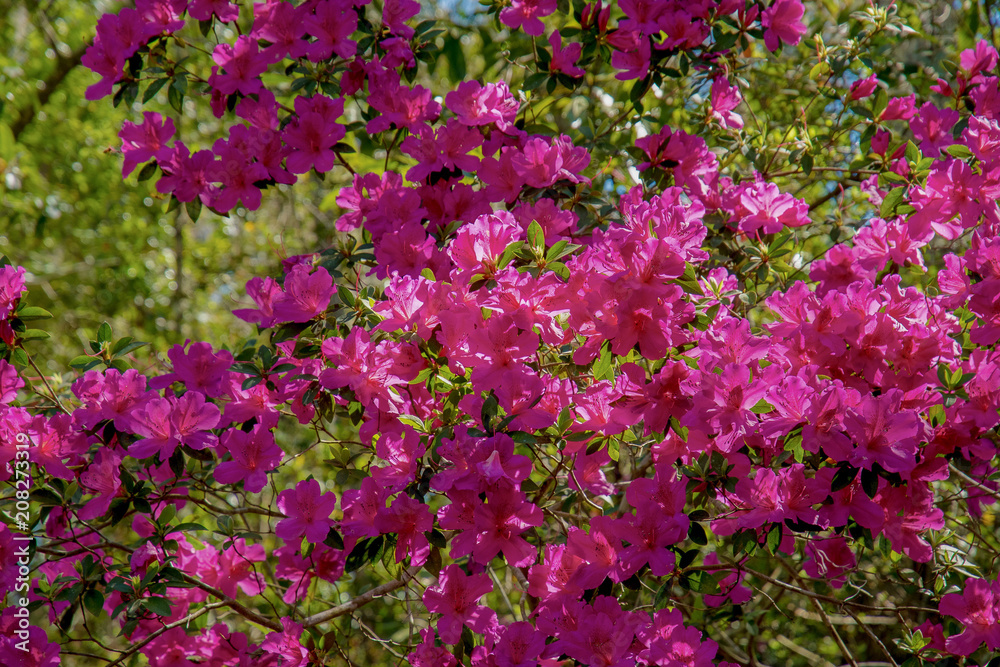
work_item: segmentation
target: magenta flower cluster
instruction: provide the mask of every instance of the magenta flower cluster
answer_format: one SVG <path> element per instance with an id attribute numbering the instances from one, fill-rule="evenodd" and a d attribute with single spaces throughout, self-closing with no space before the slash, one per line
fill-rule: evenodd
<path id="1" fill-rule="evenodd" d="M 199 341 L 170 349 L 171 372 L 150 379 L 135 370 L 89 370 L 71 385 L 76 404 L 68 414 L 36 415 L 12 403 L 23 383 L 12 365 L 0 360 L 0 463 L 12 462 L 18 433 L 32 439 L 31 459 L 51 477 L 79 484 L 79 495 L 49 512 L 45 534 L 76 550 L 39 568 L 52 589 L 69 589 L 86 566 L 103 570 L 104 610 L 114 615 L 134 603 L 125 580 L 170 568 L 169 613 L 136 617 L 123 628 L 154 665 L 307 665 L 315 648 L 303 632 L 317 623 L 290 612 L 278 618 L 247 616 L 271 631 L 258 642 L 220 622 L 192 633 L 180 625 L 161 631 L 208 601 L 259 595 L 269 586 L 258 563 L 271 562 L 289 608 L 310 597 L 316 581 L 337 582 L 371 544 L 388 545 L 393 563 L 430 571 L 420 598 L 433 619 L 408 659 L 416 667 L 456 665 L 452 648 L 472 632 L 475 667 L 552 666 L 564 657 L 599 667 L 717 665 L 718 646 L 674 609 L 629 610 L 609 591 L 642 577 L 671 578 L 686 573 L 688 546 L 705 543 L 706 531 L 798 560 L 806 576 L 843 587 L 856 566 L 855 543 L 880 538 L 916 563 L 933 559 L 930 532 L 945 527 L 935 491 L 959 461 L 979 480 L 993 475 L 997 446 L 988 436 L 1000 419 L 1000 221 L 995 203 L 1000 174 L 1000 111 L 996 51 L 984 44 L 963 53 L 955 81 L 940 81 L 937 92 L 972 109 L 892 97 L 873 117 L 872 151 L 885 156 L 890 181 L 873 177 L 864 185 L 880 212 L 848 243 L 836 245 L 800 280 L 766 298 L 770 317 L 759 327 L 738 313 L 739 278 L 721 267 L 706 271 L 710 217 L 748 241 L 762 241 L 810 224 L 808 204 L 761 176 L 734 184 L 702 138 L 667 126 L 636 140 L 642 173 L 670 173 L 672 186 L 628 189 L 608 226 L 582 230 L 569 199 L 595 175 L 590 152 L 565 135 L 528 134 L 518 121 L 521 102 L 504 82 L 464 81 L 440 98 L 404 79 L 419 50 L 414 0 L 384 1 L 377 47 L 361 48 L 366 2 L 312 0 L 254 4 L 251 30 L 215 47 L 206 92 L 216 115 L 230 124 L 226 137 L 191 153 L 172 120 L 152 111 L 121 129 L 124 174 L 155 160 L 160 192 L 221 211 L 259 207 L 264 187 L 294 183 L 300 174 L 347 169 L 345 103 L 365 105 L 367 134 L 405 135 L 398 149 L 416 162 L 401 173 L 357 173 L 337 197 L 339 231 L 364 230 L 374 249 L 372 274 L 385 288 L 352 304 L 319 253 L 290 259 L 281 278 L 257 277 L 246 286 L 254 306 L 234 311 L 242 320 L 282 334 L 255 376 L 232 353 Z M 187 459 L 221 486 L 256 497 L 296 454 L 277 435 L 280 423 L 320 423 L 323 401 L 358 415 L 360 437 L 375 457 L 359 482 L 337 490 L 320 473 L 277 492 L 271 555 L 251 536 L 232 536 L 219 548 L 165 527 L 176 512 L 199 505 Z M 620 0 L 617 26 L 600 2 L 585 7 L 581 28 L 605 35 L 619 80 L 643 79 L 657 51 L 710 51 L 712 22 L 721 16 L 761 35 L 768 50 L 799 43 L 805 31 L 800 0 L 765 3 Z M 94 100 L 127 85 L 132 60 L 164 44 L 189 20 L 231 24 L 249 9 L 223 0 L 142 0 L 102 20 L 84 62 L 102 78 L 87 91 Z M 939 611 L 964 627 L 949 638 L 937 622 L 925 626 L 933 650 L 958 655 L 1000 649 L 998 581 L 971 577 L 963 592 L 943 595 Z M 137 484 L 153 488 L 131 524 L 142 544 L 130 550 L 125 578 L 115 573 L 113 548 L 88 524 L 136 497 Z M 741 559 L 710 548 L 695 565 L 723 575 L 702 599 L 707 607 L 746 603 L 752 596 Z M 292 61 L 326 64 L 341 77 L 281 105 L 263 76 Z M 491 565 L 499 558 L 517 571 L 534 606 L 529 618 L 506 624 L 483 598 L 495 591 Z M 891 267 L 923 267 L 931 242 L 969 236 L 969 251 L 946 256 L 932 295 L 907 286 Z M 710 75 L 709 120 L 722 129 L 743 128 L 739 89 L 722 67 Z M 514 0 L 498 11 L 503 26 L 542 36 L 556 0 Z M 25 290 L 23 268 L 0 268 L 0 340 L 17 343 L 10 321 Z M 580 78 L 581 46 L 553 31 L 548 36 L 550 72 Z M 548 478 L 565 488 L 586 525 L 568 525 L 544 498 Z M 652 462 L 635 477 L 610 474 L 638 439 L 650 445 Z M 0 582 L 9 586 L 17 574 L 10 532 L 0 524 Z M 984 480 L 965 502 L 974 517 L 995 500 L 995 483 Z M 863 103 L 879 83 L 861 79 L 844 94 Z M 351 327 L 326 326 L 328 316 L 347 309 L 359 314 Z M 698 495 L 715 499 L 711 516 L 690 511 Z M 55 624 L 70 604 L 58 599 L 45 607 Z M 47 646 L 32 665 L 58 664 L 57 650 Z M 916 143 L 887 154 L 906 130 Z M 5 611 L 0 634 L 10 642 L 11 617 Z M 925 159 L 926 181 L 907 178 Z"/>

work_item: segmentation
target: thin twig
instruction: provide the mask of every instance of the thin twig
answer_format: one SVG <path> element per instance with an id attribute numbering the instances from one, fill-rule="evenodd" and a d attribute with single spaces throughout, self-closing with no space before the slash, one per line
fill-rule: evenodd
<path id="1" fill-rule="evenodd" d="M 384 596 L 406 585 L 422 567 L 418 566 L 412 566 L 405 571 L 404 576 L 381 585 L 366 592 L 345 603 L 308 617 L 302 622 L 303 628 L 310 628 L 343 615 L 348 614 L 380 597 Z"/>
<path id="2" fill-rule="evenodd" d="M 113 662 L 106 667 L 114 667 L 120 664 L 127 658 L 158 637 L 172 629 L 185 625 L 211 610 L 220 607 L 225 606 L 223 602 L 207 604 L 195 612 L 173 623 L 166 625 L 150 634 L 127 650 Z"/>

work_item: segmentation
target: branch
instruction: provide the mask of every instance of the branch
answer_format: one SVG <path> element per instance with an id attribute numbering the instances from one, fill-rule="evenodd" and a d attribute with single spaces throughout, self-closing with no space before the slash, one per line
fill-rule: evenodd
<path id="1" fill-rule="evenodd" d="M 358 596 L 347 602 L 327 610 L 308 617 L 302 623 L 304 628 L 308 629 L 337 617 L 351 613 L 376 599 L 405 586 L 416 574 L 422 568 L 418 566 L 412 566 L 405 571 L 403 577 L 388 582 L 370 590 L 363 594 Z"/>
<path id="2" fill-rule="evenodd" d="M 44 87 L 38 91 L 37 105 L 30 102 L 22 108 L 17 118 L 10 126 L 15 142 L 23 131 L 34 119 L 38 111 L 47 104 L 48 100 L 58 87 L 75 67 L 80 64 L 81 59 L 91 40 L 89 40 L 66 56 L 59 55 L 56 60 L 56 67 L 44 81 Z"/>
<path id="3" fill-rule="evenodd" d="M 957 475 L 983 492 L 997 500 L 1000 500 L 1000 493 L 984 485 L 960 470 L 953 464 L 949 463 L 948 467 L 951 472 Z"/>
<path id="4" fill-rule="evenodd" d="M 876 636 L 869 627 L 868 623 L 858 617 L 854 612 L 849 609 L 844 609 L 857 623 L 869 637 L 872 640 L 878 645 L 893 667 L 899 667 L 888 649 L 878 636 Z"/>
<path id="5" fill-rule="evenodd" d="M 268 628 L 276 632 L 282 632 L 283 628 L 279 622 L 264 617 L 248 608 L 219 590 L 182 572 L 181 575 L 185 581 L 211 594 L 220 600 L 223 605 L 229 607 L 249 620 Z"/>

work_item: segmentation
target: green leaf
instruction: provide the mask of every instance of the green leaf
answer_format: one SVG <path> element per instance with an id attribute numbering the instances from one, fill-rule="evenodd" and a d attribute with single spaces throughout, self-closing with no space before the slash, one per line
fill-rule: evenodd
<path id="1" fill-rule="evenodd" d="M 146 104 L 171 80 L 167 78 L 154 79 L 147 87 L 142 96 L 142 103 Z"/>
<path id="2" fill-rule="evenodd" d="M 37 329 L 26 329 L 23 333 L 19 334 L 19 338 L 23 340 L 30 340 L 45 339 L 50 337 L 49 333 L 43 330 Z"/>
<path id="3" fill-rule="evenodd" d="M 865 469 L 861 471 L 861 485 L 866 495 L 870 498 L 874 498 L 878 491 L 879 483 L 879 475 L 873 471 Z"/>
<path id="4" fill-rule="evenodd" d="M 83 606 L 94 616 L 99 616 L 102 610 L 103 610 L 104 598 L 103 594 L 98 591 L 93 589 L 88 589 L 83 595 Z"/>
<path id="5" fill-rule="evenodd" d="M 703 527 L 698 522 L 692 522 L 689 527 L 688 536 L 694 543 L 703 546 L 708 545 L 708 540 L 707 535 Z"/>
<path id="6" fill-rule="evenodd" d="M 855 479 L 859 471 L 857 468 L 847 465 L 838 466 L 838 470 L 831 483 L 831 492 L 835 492 L 845 488 L 851 484 Z"/>
<path id="7" fill-rule="evenodd" d="M 190 522 L 185 522 L 172 527 L 171 528 L 171 532 L 178 531 L 178 532 L 185 531 L 208 531 L 207 528 L 198 523 Z"/>
<path id="8" fill-rule="evenodd" d="M 192 222 L 196 222 L 200 216 L 203 209 L 203 205 L 200 198 L 197 197 L 189 202 L 185 202 L 185 211 L 187 212 L 188 216 Z"/>
<path id="9" fill-rule="evenodd" d="M 768 549 L 772 554 L 777 552 L 782 540 L 783 534 L 783 524 L 779 523 L 774 523 L 768 531 L 766 539 Z"/>
<path id="10" fill-rule="evenodd" d="M 674 282 L 680 286 L 686 292 L 690 294 L 701 295 L 705 295 L 698 282 L 694 267 L 689 263 L 685 262 L 685 272 L 678 278 Z M 747 247 L 752 249 L 752 246 Z"/>
<path id="11" fill-rule="evenodd" d="M 889 99 L 887 90 L 879 86 L 875 95 L 873 111 L 874 111 L 874 118 L 880 118 L 885 109 L 887 108 Z"/>
<path id="12" fill-rule="evenodd" d="M 97 333 L 97 342 L 102 345 L 111 341 L 112 337 L 112 328 L 106 321 L 99 326 Z"/>
<path id="13" fill-rule="evenodd" d="M 15 316 L 19 319 L 25 322 L 52 318 L 52 314 L 48 311 L 39 307 L 24 307 L 17 311 Z"/>
<path id="14" fill-rule="evenodd" d="M 600 356 L 594 364 L 592 371 L 595 379 L 599 381 L 602 380 L 610 380 L 612 376 L 612 354 L 609 349 L 609 345 L 606 341 L 602 346 Z"/>
<path id="15" fill-rule="evenodd" d="M 804 175 L 808 177 L 812 172 L 814 165 L 814 158 L 812 154 L 807 152 L 801 157 L 800 164 L 803 170 Z"/>
<path id="16" fill-rule="evenodd" d="M 537 72 L 525 77 L 522 87 L 524 90 L 531 91 L 536 89 L 542 85 L 549 77 L 548 73 L 544 72 Z"/>
<path id="17" fill-rule="evenodd" d="M 117 370 L 124 373 L 126 371 L 131 369 L 131 365 L 124 360 L 119 358 L 111 361 L 108 366 Z"/>
<path id="18" fill-rule="evenodd" d="M 22 368 L 27 366 L 29 362 L 27 354 L 22 348 L 16 348 L 11 353 L 11 359 L 12 363 L 19 368 Z"/>
<path id="19" fill-rule="evenodd" d="M 250 377 L 243 381 L 241 385 L 241 389 L 245 391 L 258 385 L 265 379 L 259 375 L 254 377 Z"/>
<path id="20" fill-rule="evenodd" d="M 452 35 L 447 35 L 444 40 L 444 45 L 442 51 L 449 64 L 449 71 L 451 80 L 455 82 L 461 81 L 466 78 L 467 70 L 465 55 L 465 51 L 459 39 Z"/>
<path id="21" fill-rule="evenodd" d="M 70 367 L 83 371 L 88 370 L 101 363 L 100 359 L 95 358 L 87 355 L 81 355 L 72 359 L 69 363 Z"/>
<path id="22" fill-rule="evenodd" d="M 150 344 L 149 342 L 132 341 L 131 337 L 128 337 L 129 342 L 119 348 L 119 344 L 126 338 L 118 341 L 112 351 L 112 357 L 118 357 L 126 355 L 134 351 Z"/>
<path id="23" fill-rule="evenodd" d="M 498 401 L 492 390 L 485 400 L 481 409 L 481 422 L 485 431 L 490 432 L 493 424 L 497 416 L 499 408 Z"/>
<path id="24" fill-rule="evenodd" d="M 948 154 L 955 158 L 964 160 L 973 157 L 973 153 L 967 146 L 959 144 L 955 144 L 947 147 L 945 150 Z"/>
<path id="25" fill-rule="evenodd" d="M 444 550 L 447 546 L 447 539 L 443 533 L 436 529 L 425 533 L 425 535 L 431 545 Z"/>
<path id="26" fill-rule="evenodd" d="M 179 114 L 183 112 L 183 106 L 185 91 L 180 88 L 177 83 L 179 80 L 184 82 L 184 89 L 186 89 L 186 79 L 179 79 L 175 78 L 168 90 L 168 101 L 171 107 Z"/>
<path id="27" fill-rule="evenodd" d="M 889 190 L 884 199 L 880 208 L 880 217 L 887 219 L 892 217 L 903 198 L 906 192 L 906 187 L 897 187 Z"/>
<path id="28" fill-rule="evenodd" d="M 756 533 L 752 530 L 740 530 L 733 535 L 732 546 L 732 551 L 734 556 L 738 556 L 744 553 L 751 555 L 756 548 Z"/>
<path id="29" fill-rule="evenodd" d="M 137 182 L 143 182 L 148 180 L 153 177 L 158 167 L 157 161 L 148 162 L 140 171 L 137 177 Z"/>
<path id="30" fill-rule="evenodd" d="M 568 243 L 566 240 L 559 240 L 549 249 L 545 259 L 548 262 L 553 262 L 558 260 L 567 255 L 571 254 L 581 247 L 581 246 Z"/>
<path id="31" fill-rule="evenodd" d="M 183 451 L 178 447 L 171 455 L 168 460 L 169 466 L 175 477 L 180 478 L 184 475 L 185 469 L 185 464 Z"/>
<path id="32" fill-rule="evenodd" d="M 912 141 L 908 141 L 905 150 L 905 154 L 907 161 L 911 164 L 917 164 L 921 159 L 923 157 L 921 152 L 917 146 Z"/>
<path id="33" fill-rule="evenodd" d="M 528 227 L 526 237 L 529 245 L 536 251 L 536 255 L 541 257 L 545 248 L 545 242 L 544 233 L 539 223 L 533 220 Z"/>
<path id="34" fill-rule="evenodd" d="M 517 241 L 508 246 L 500 256 L 497 262 L 497 269 L 503 269 L 508 265 L 522 248 L 525 242 Z"/>
<path id="35" fill-rule="evenodd" d="M 660 588 L 655 595 L 653 605 L 654 609 L 658 610 L 664 608 L 668 603 L 670 599 L 671 587 L 672 582 L 669 578 Z"/>
<path id="36" fill-rule="evenodd" d="M 169 616 L 171 613 L 171 607 L 170 603 L 166 598 L 160 597 L 152 597 L 145 599 L 145 607 L 150 611 L 161 616 Z"/>

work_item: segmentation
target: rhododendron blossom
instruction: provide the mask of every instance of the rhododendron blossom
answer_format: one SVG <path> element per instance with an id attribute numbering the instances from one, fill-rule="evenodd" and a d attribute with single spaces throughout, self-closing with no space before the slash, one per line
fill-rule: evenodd
<path id="1" fill-rule="evenodd" d="M 0 525 L 0 580 L 7 605 L 51 625 L 50 637 L 6 610 L 0 621 L 2 651 L 30 639 L 29 665 L 86 659 L 227 667 L 407 662 L 418 667 L 724 666 L 824 660 L 834 664 L 983 662 L 1000 649 L 995 538 L 1000 410 L 1000 57 L 986 40 L 949 55 L 955 36 L 928 29 L 925 9 L 873 3 L 836 9 L 800 0 L 504 1 L 484 4 L 480 15 L 416 0 L 266 0 L 142 0 L 100 19 L 81 62 L 95 73 L 84 96 L 119 107 L 122 173 L 139 172 L 176 220 L 178 272 L 184 234 L 201 238 L 222 215 L 235 252 L 256 262 L 224 342 L 171 340 L 194 323 L 181 319 L 145 350 L 119 311 L 80 351 L 46 360 L 44 301 L 57 283 L 0 259 L 0 463 L 9 481 L 0 495 L 10 522 Z M 0 129 L 7 200 L 18 215 L 60 203 L 17 199 L 24 184 L 55 172 L 29 161 L 22 108 Z M 932 72 L 888 60 L 899 35 L 946 63 Z M 989 31 L 957 2 L 961 41 Z M 252 232 L 262 234 L 277 255 L 247 254 Z"/>

